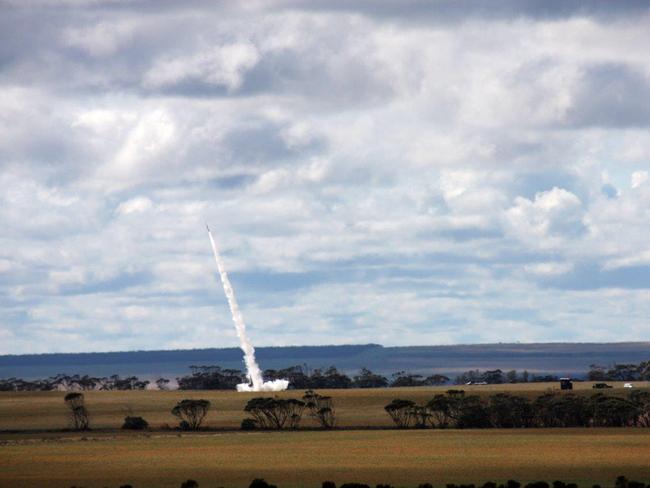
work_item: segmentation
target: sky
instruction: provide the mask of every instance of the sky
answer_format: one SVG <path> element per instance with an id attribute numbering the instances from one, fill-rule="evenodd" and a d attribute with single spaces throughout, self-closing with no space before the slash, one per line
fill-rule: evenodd
<path id="1" fill-rule="evenodd" d="M 606 341 L 650 341 L 650 4 L 644 1 L 476 0 L 254 0 L 228 2 L 149 0 L 0 0 L 0 354 L 224 347 L 238 345 L 205 230 L 208 223 L 223 254 L 252 340 L 257 346 L 370 343 L 405 345 L 503 342 Z"/>

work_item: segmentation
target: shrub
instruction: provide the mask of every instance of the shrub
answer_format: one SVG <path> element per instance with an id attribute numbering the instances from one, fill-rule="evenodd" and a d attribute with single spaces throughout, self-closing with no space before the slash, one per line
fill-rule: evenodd
<path id="1" fill-rule="evenodd" d="M 249 486 L 249 488 L 278 488 L 276 487 L 278 486 L 267 483 L 264 479 L 254 479 Z"/>
<path id="2" fill-rule="evenodd" d="M 241 430 L 246 430 L 248 431 L 257 429 L 257 423 L 254 419 L 250 418 L 246 418 L 242 420 L 241 425 Z"/>
<path id="3" fill-rule="evenodd" d="M 144 430 L 148 429 L 149 425 L 145 419 L 141 417 L 131 416 L 127 416 L 124 420 L 122 427 L 122 429 L 137 430 Z"/>
<path id="4" fill-rule="evenodd" d="M 549 488 L 549 484 L 547 482 L 543 481 L 535 481 L 537 482 L 532 482 L 525 485 L 525 488 Z"/>
<path id="5" fill-rule="evenodd" d="M 188 479 L 188 480 L 182 483 L 180 488 L 198 488 L 199 486 L 198 482 L 194 480 L 190 479 Z"/>
<path id="6" fill-rule="evenodd" d="M 322 488 L 336 488 L 336 484 L 332 481 L 324 481 L 322 484 Z"/>

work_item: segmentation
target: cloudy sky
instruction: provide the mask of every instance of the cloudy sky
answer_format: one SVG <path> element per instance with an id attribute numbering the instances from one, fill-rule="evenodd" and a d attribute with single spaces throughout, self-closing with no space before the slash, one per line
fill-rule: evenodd
<path id="1" fill-rule="evenodd" d="M 209 223 L 221 248 L 254 342 L 258 345 L 369 343 L 403 345 L 523 341 L 614 341 L 650 339 L 650 8 L 646 1 L 317 0 L 238 1 L 0 0 L 0 354 L 13 353 L 237 346 L 225 299 L 217 279 L 204 224 Z"/>

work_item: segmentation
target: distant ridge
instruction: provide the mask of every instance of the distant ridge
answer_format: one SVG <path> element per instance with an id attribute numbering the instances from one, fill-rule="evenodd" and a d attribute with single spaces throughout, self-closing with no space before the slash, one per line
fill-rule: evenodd
<path id="1" fill-rule="evenodd" d="M 310 346 L 260 347 L 255 351 L 262 367 L 276 369 L 297 365 L 305 365 L 310 368 L 335 366 L 344 371 L 353 373 L 364 367 L 383 374 L 404 371 L 453 375 L 471 369 L 526 370 L 537 373 L 567 374 L 577 376 L 585 373 L 591 364 L 634 363 L 650 359 L 650 342 L 621 342 L 614 343 L 513 343 L 386 347 L 376 344 Z M 161 376 L 174 377 L 188 374 L 190 365 L 219 365 L 223 367 L 239 369 L 243 367 L 241 350 L 237 348 L 208 348 L 204 349 L 108 352 L 0 355 L 0 377 L 40 378 L 60 373 L 68 374 Z"/>

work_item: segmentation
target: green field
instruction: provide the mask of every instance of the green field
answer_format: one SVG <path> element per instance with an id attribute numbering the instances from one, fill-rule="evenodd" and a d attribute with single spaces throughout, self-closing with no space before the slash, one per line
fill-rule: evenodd
<path id="1" fill-rule="evenodd" d="M 281 487 L 316 486 L 328 478 L 336 482 L 357 481 L 374 484 L 384 482 L 400 486 L 413 486 L 429 481 L 439 488 L 446 482 L 473 482 L 540 479 L 574 481 L 584 486 L 597 483 L 610 487 L 618 474 L 650 482 L 650 430 L 637 428 L 617 429 L 433 430 L 385 430 L 392 425 L 382 407 L 396 397 L 424 401 L 449 388 L 423 388 L 319 391 L 333 396 L 341 430 L 329 431 L 242 432 L 236 430 L 244 416 L 243 407 L 252 394 L 213 391 L 185 392 L 134 391 L 130 392 L 85 392 L 93 430 L 86 433 L 64 432 L 67 420 L 62 392 L 0 392 L 0 486 L 103 487 L 131 483 L 136 487 L 178 487 L 183 480 L 193 477 L 203 486 L 239 487 L 248 485 L 253 477 L 263 477 Z M 177 401 L 186 397 L 210 399 L 213 406 L 207 418 L 208 432 L 182 433 L 163 430 L 166 424 L 173 425 L 177 422 L 169 412 Z M 484 396 L 505 389 L 533 397 L 558 386 L 554 384 L 463 387 Z M 148 433 L 128 433 L 118 429 L 125 414 L 144 416 L 154 428 Z M 577 384 L 579 394 L 591 394 L 590 384 Z M 627 394 L 626 390 L 615 388 L 611 394 Z M 281 396 L 299 396 L 299 392 L 283 392 Z M 316 427 L 306 418 L 303 427 Z"/>

